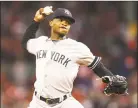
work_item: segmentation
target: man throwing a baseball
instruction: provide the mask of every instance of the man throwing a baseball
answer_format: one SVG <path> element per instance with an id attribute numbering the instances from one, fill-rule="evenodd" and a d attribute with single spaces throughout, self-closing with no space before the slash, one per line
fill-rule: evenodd
<path id="1" fill-rule="evenodd" d="M 72 24 L 76 22 L 69 10 L 62 8 L 60 8 L 56 9 L 53 13 L 52 8 L 52 6 L 46 6 L 45 8 L 41 8 L 37 11 L 33 21 L 32 23 L 27 29 L 25 33 L 23 38 L 22 43 L 23 48 L 26 48 L 28 51 L 36 56 L 36 80 L 34 85 L 35 89 L 32 100 L 30 103 L 28 108 L 84 108 L 71 94 L 73 87 L 73 83 L 75 79 L 77 76 L 78 70 L 80 65 L 84 65 L 89 67 L 91 69 L 101 78 L 104 83 L 107 83 L 107 87 L 103 90 L 106 95 L 118 94 L 116 95 L 122 94 L 126 94 L 127 92 L 127 83 L 125 77 L 117 75 L 113 75 L 103 64 L 101 61 L 101 57 L 94 56 L 88 47 L 82 43 L 75 40 L 73 40 L 67 37 L 67 35 L 69 31 Z M 51 28 L 51 35 L 49 39 L 48 36 L 41 36 L 37 38 L 35 38 L 35 34 L 39 27 L 39 24 L 46 18 L 47 18 L 49 22 L 49 24 Z"/>

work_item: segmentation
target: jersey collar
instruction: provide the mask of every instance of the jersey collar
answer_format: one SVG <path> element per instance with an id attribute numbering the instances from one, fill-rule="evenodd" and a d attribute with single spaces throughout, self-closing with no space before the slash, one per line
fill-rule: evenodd
<path id="1" fill-rule="evenodd" d="M 51 38 L 48 38 L 47 41 L 61 41 L 59 40 L 51 40 Z M 66 37 L 65 35 L 62 40 L 68 39 L 67 35 Z"/>

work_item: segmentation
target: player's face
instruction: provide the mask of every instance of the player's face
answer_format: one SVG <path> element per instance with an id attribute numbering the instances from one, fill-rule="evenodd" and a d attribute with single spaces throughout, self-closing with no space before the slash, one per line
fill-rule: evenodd
<path id="1" fill-rule="evenodd" d="M 68 19 L 64 18 L 57 18 L 53 19 L 50 23 L 52 23 L 50 25 L 52 29 L 53 32 L 61 36 L 65 36 L 69 31 L 70 29 L 71 23 Z"/>

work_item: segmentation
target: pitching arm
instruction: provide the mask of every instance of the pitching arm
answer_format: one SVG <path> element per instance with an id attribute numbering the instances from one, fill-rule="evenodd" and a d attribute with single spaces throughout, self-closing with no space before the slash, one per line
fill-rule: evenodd
<path id="1" fill-rule="evenodd" d="M 27 29 L 23 37 L 22 42 L 22 47 L 26 49 L 28 40 L 34 38 L 35 38 L 36 31 L 38 30 L 39 26 L 40 23 L 38 22 L 33 21 L 32 23 Z"/>

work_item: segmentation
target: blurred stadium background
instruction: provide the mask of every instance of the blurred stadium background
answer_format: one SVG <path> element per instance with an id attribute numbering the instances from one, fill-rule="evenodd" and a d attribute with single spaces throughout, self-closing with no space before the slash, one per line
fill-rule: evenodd
<path id="1" fill-rule="evenodd" d="M 137 66 L 136 62 L 137 44 L 137 20 L 136 16 L 137 10 L 136 6 L 137 2 L 135 1 L 113 1 L 108 2 L 106 1 L 86 1 L 88 2 L 80 1 L 42 1 L 40 2 L 36 1 L 16 2 L 8 1 L 6 2 L 1 2 L 1 108 L 26 108 L 31 100 L 33 91 L 33 84 L 35 80 L 35 61 L 34 56 L 23 50 L 21 46 L 21 41 L 24 33 L 26 29 L 31 23 L 36 12 L 40 7 L 44 7 L 48 5 L 52 5 L 54 10 L 60 7 L 69 9 L 72 13 L 76 20 L 76 23 L 72 27 L 70 32 L 68 36 L 84 43 L 90 48 L 94 55 L 103 57 L 102 60 L 105 64 L 114 74 L 118 74 L 127 77 L 129 88 L 129 96 L 105 96 L 102 92 L 104 85 L 101 81 L 96 80 L 97 76 L 86 67 L 81 67 L 77 77 L 74 83 L 74 88 L 72 93 L 76 99 L 80 101 L 84 106 L 86 108 L 137 108 Z M 50 29 L 46 20 L 41 24 L 41 26 L 37 33 L 37 36 L 50 34 Z"/>

